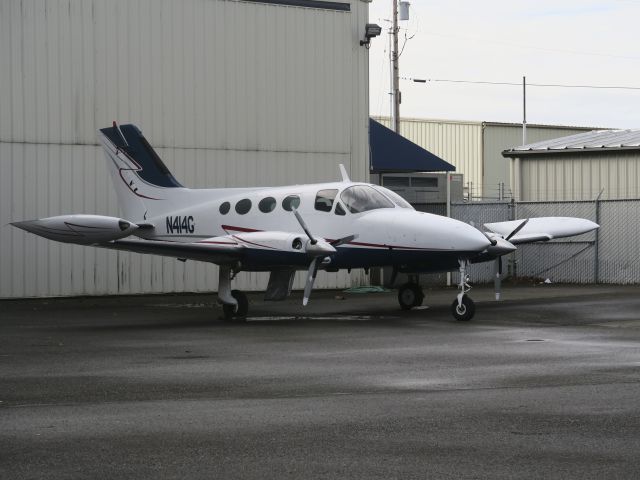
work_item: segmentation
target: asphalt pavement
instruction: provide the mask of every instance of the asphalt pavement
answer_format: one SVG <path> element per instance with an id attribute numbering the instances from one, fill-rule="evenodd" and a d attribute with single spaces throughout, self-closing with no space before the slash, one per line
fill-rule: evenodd
<path id="1" fill-rule="evenodd" d="M 268 303 L 251 294 L 249 319 L 243 323 L 224 323 L 213 295 L 164 295 L 125 297 L 0 301 L 0 479 L 53 478 L 218 479 L 354 478 L 363 479 L 456 478 L 640 478 L 640 286 L 574 286 L 540 285 L 503 289 L 504 302 L 494 302 L 491 289 L 473 289 L 471 296 L 477 301 L 476 316 L 471 322 L 455 322 L 448 311 L 456 292 L 450 289 L 426 291 L 425 307 L 407 312 L 399 310 L 394 292 L 373 294 L 315 291 L 309 306 L 302 308 L 300 291 L 286 302 Z"/>

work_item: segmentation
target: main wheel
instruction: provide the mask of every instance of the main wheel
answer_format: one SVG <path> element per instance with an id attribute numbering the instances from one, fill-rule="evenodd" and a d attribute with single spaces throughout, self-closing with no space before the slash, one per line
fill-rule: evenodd
<path id="1" fill-rule="evenodd" d="M 401 309 L 405 310 L 409 310 L 417 306 L 421 305 L 424 299 L 424 294 L 422 290 L 418 284 L 412 283 L 408 283 L 403 285 L 399 288 L 398 295 L 398 299 Z"/>
<path id="2" fill-rule="evenodd" d="M 227 321 L 238 319 L 242 320 L 245 319 L 248 312 L 248 300 L 246 294 L 239 290 L 232 290 L 231 294 L 237 302 L 237 306 L 229 304 L 223 304 L 224 319 Z"/>
<path id="3" fill-rule="evenodd" d="M 454 301 L 451 306 L 451 310 L 453 315 L 456 320 L 461 321 L 468 321 L 472 319 L 475 313 L 475 305 L 472 299 L 468 295 L 463 295 L 461 305 L 458 305 L 457 297 Z"/>

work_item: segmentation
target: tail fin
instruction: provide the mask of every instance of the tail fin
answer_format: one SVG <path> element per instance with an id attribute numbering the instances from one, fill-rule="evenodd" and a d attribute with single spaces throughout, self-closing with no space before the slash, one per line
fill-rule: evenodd
<path id="1" fill-rule="evenodd" d="M 186 189 L 177 181 L 135 125 L 130 124 L 119 126 L 114 122 L 112 127 L 103 128 L 99 130 L 99 136 L 105 151 L 108 165 L 117 195 L 119 204 L 125 218 L 134 221 L 139 221 L 158 215 L 175 207 L 173 203 L 179 197 L 183 196 Z"/>

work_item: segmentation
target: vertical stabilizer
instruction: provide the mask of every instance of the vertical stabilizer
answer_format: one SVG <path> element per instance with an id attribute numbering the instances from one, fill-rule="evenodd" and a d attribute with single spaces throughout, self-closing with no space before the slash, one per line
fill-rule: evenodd
<path id="1" fill-rule="evenodd" d="M 111 174 L 120 207 L 124 217 L 132 221 L 139 221 L 159 215 L 176 207 L 175 203 L 188 192 L 174 177 L 136 126 L 130 124 L 119 126 L 114 122 L 113 126 L 99 130 L 99 137 L 105 151 L 108 167 Z"/>

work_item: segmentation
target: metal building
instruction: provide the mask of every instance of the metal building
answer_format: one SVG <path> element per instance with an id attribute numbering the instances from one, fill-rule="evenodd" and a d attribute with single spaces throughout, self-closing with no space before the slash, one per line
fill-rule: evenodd
<path id="1" fill-rule="evenodd" d="M 368 3 L 361 0 L 47 0 L 5 0 L 0 3 L 0 285 L 0 297 L 11 297 L 216 290 L 218 269 L 209 265 L 49 242 L 6 225 L 12 221 L 70 213 L 119 214 L 95 131 L 116 121 L 137 123 L 178 179 L 188 187 L 272 185 L 333 180 L 338 177 L 338 163 L 345 164 L 353 179 L 368 180 L 368 52 L 361 44 L 368 16 Z M 249 290 L 266 286 L 265 274 L 240 274 L 238 288 Z M 348 286 L 360 273 L 351 277 L 346 274 L 325 274 L 318 286 Z"/>
<path id="2" fill-rule="evenodd" d="M 522 125 L 507 123 L 440 120 L 403 118 L 400 124 L 401 135 L 439 156 L 456 167 L 456 172 L 464 175 L 466 197 L 473 199 L 490 199 L 494 200 L 511 197 L 510 171 L 509 162 L 502 157 L 502 151 L 522 143 Z M 592 128 L 528 124 L 527 129 L 528 139 L 536 142 L 590 130 Z M 386 117 L 376 119 L 388 127 L 391 123 L 390 119 Z"/>
<path id="3" fill-rule="evenodd" d="M 504 156 L 511 159 L 512 183 L 516 200 L 527 201 L 591 200 L 598 198 L 603 200 L 624 199 L 640 199 L 640 130 L 598 130 L 512 148 L 503 152 Z"/>

